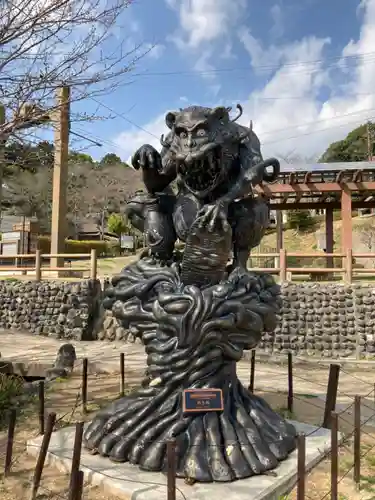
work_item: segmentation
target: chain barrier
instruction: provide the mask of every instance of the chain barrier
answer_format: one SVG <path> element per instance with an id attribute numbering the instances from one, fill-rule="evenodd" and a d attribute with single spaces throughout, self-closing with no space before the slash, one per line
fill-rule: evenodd
<path id="1" fill-rule="evenodd" d="M 72 407 L 61 415 L 57 415 L 53 428 L 54 432 L 62 427 L 71 425 L 78 419 L 86 419 L 80 412 L 84 414 L 85 404 L 95 404 L 99 400 L 103 406 L 109 404 L 110 400 L 114 400 L 119 397 L 119 393 L 113 394 L 105 403 L 99 394 L 103 391 L 107 392 L 114 387 L 109 387 L 108 382 L 99 380 L 102 375 L 107 379 L 110 374 L 96 374 L 94 388 L 97 397 L 89 398 L 86 402 L 82 400 L 83 388 L 83 377 L 79 384 L 70 385 L 77 378 L 78 372 L 84 365 L 84 359 L 79 359 L 76 363 L 71 378 L 66 379 L 67 388 L 57 380 L 46 383 L 46 406 L 50 411 L 59 403 L 51 397 L 50 384 L 54 391 L 54 396 L 58 395 L 61 401 L 68 397 L 73 399 Z M 375 436 L 365 430 L 366 425 L 375 417 L 375 409 L 363 401 L 372 395 L 375 399 L 374 385 L 359 378 L 349 372 L 342 371 L 348 376 L 372 388 L 371 390 L 361 397 L 361 407 L 373 412 L 363 420 L 360 427 L 361 435 L 365 436 L 374 441 L 374 445 L 360 455 L 362 459 L 366 456 L 375 448 Z M 22 460 L 26 452 L 25 441 L 17 440 L 17 425 L 16 427 L 16 435 L 13 441 L 14 451 L 11 462 L 10 469 L 14 469 Z M 354 397 L 344 392 L 338 391 L 338 396 L 349 398 L 351 402 L 337 413 L 343 423 L 352 427 L 354 423 L 345 418 L 354 407 Z M 307 406 L 313 407 L 322 414 L 324 410 L 324 400 L 321 406 L 309 398 L 294 394 L 294 399 Z M 41 484 L 39 488 L 52 498 L 70 500 L 70 497 L 62 495 Z M 166 488 L 165 484 L 156 482 L 133 480 L 122 477 L 123 481 Z M 326 385 L 320 382 L 310 380 L 293 372 L 293 378 L 326 389 Z M 345 447 L 355 434 L 355 430 L 347 433 L 340 438 L 340 447 Z M 243 447 L 249 444 L 234 440 L 231 443 L 227 442 L 219 446 L 215 445 L 207 445 L 224 449 L 230 445 Z M 339 485 L 350 473 L 354 467 L 354 462 L 337 481 Z M 103 362 L 103 357 L 100 353 L 89 360 L 89 363 Z M 29 436 L 27 445 L 29 449 L 33 446 L 40 447 L 29 442 L 37 436 L 34 430 Z M 318 425 L 310 432 L 306 434 L 306 439 L 325 427 Z M 185 499 L 184 493 L 176 486 L 176 491 L 181 499 Z M 108 479 L 118 479 L 118 477 L 105 473 L 100 473 Z M 7 453 L 1 453 L 1 461 L 3 462 Z M 323 495 L 320 500 L 326 499 L 330 493 Z M 325 453 L 323 458 L 328 457 L 331 451 Z M 90 484 L 85 482 L 84 487 L 89 488 Z M 280 372 L 272 372 L 276 375 L 280 376 Z M 311 497 L 305 495 L 306 500 Z M 267 374 L 273 373 L 267 370 Z M 18 411 L 22 414 L 22 408 Z M 84 462 L 80 465 L 85 467 Z M 30 482 L 30 489 L 33 483 Z M 87 416 L 91 414 L 89 410 Z M 153 439 L 153 443 L 158 442 Z"/>

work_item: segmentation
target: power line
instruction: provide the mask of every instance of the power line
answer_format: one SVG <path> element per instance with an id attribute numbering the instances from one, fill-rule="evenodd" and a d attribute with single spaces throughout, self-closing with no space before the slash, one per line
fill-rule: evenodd
<path id="1" fill-rule="evenodd" d="M 83 134 L 89 134 L 88 137 L 90 137 L 94 140 L 100 141 L 102 144 L 107 145 L 113 148 L 122 150 L 126 151 L 121 146 L 112 141 L 108 139 L 105 139 L 97 135 L 96 135 L 89 131 L 84 131 L 81 129 L 76 129 Z"/>
<path id="2" fill-rule="evenodd" d="M 132 74 L 135 76 L 139 76 L 143 77 L 156 76 L 204 75 L 225 73 L 239 71 L 266 70 L 270 71 L 282 68 L 290 68 L 311 65 L 315 65 L 332 61 L 328 66 L 332 66 L 336 61 L 359 61 L 361 65 L 366 63 L 375 62 L 375 52 L 368 52 L 370 53 L 365 53 L 353 55 L 328 57 L 310 61 L 299 61 L 282 63 L 275 65 L 253 65 L 245 67 L 234 67 L 213 69 L 201 70 L 180 70 L 160 72 L 146 72 Z M 368 61 L 364 61 L 361 59 L 367 57 L 371 57 Z M 307 68 L 309 71 L 313 71 L 311 69 Z"/>
<path id="3" fill-rule="evenodd" d="M 288 130 L 295 130 L 305 126 L 314 125 L 317 123 L 322 123 L 329 122 L 347 117 L 369 112 L 375 111 L 375 108 L 368 108 L 356 112 L 346 113 L 341 115 L 319 120 L 315 120 L 310 122 L 303 122 L 297 125 L 289 127 L 285 127 L 281 129 L 275 129 L 263 133 L 269 135 L 284 132 Z M 104 107 L 108 110 L 131 124 L 137 128 L 143 131 L 154 138 L 159 139 L 156 135 L 132 121 L 122 114 L 115 111 L 108 106 L 91 97 L 89 98 L 93 100 L 98 104 Z M 325 128 L 320 130 L 326 130 Z M 303 136 L 304 134 L 300 134 Z M 282 141 L 283 139 L 279 139 Z"/>
<path id="4" fill-rule="evenodd" d="M 305 94 L 306 95 L 296 96 L 269 96 L 265 97 L 251 96 L 252 99 L 257 100 L 265 101 L 269 100 L 273 101 L 280 100 L 302 100 L 311 97 Z M 335 95 L 331 96 L 331 99 L 335 98 L 348 97 L 372 96 L 374 96 L 375 94 L 374 92 L 369 92 L 367 93 L 351 93 L 346 96 L 339 95 Z"/>
<path id="5" fill-rule="evenodd" d="M 267 145 L 276 143 L 286 141 L 305 136 L 321 132 L 328 131 L 332 129 L 345 127 L 346 126 L 350 124 L 354 124 L 358 123 L 359 119 L 358 119 L 354 121 L 349 121 L 339 125 L 335 125 L 331 127 L 327 128 L 318 129 L 314 130 L 288 137 L 278 139 L 270 141 L 262 142 L 262 145 Z M 364 120 L 368 120 L 368 117 L 367 119 L 365 118 Z"/>
<path id="6" fill-rule="evenodd" d="M 97 147 L 102 147 L 102 144 L 96 141 L 78 133 L 74 131 L 70 130 L 69 133 L 78 137 L 82 139 L 92 143 L 94 145 L 99 146 Z"/>
<path id="7" fill-rule="evenodd" d="M 309 122 L 303 122 L 297 125 L 286 127 L 279 129 L 274 129 L 263 133 L 266 134 L 271 134 L 280 133 L 289 130 L 293 130 L 298 129 L 305 126 L 313 125 L 317 123 L 331 122 L 333 120 L 337 120 L 350 116 L 361 114 L 363 113 L 375 111 L 375 108 L 369 108 L 358 111 L 344 114 L 338 116 L 334 116 L 329 118 L 311 121 Z"/>
<path id="8" fill-rule="evenodd" d="M 88 98 L 100 105 L 117 116 L 123 119 L 133 126 L 140 130 L 157 139 L 160 139 L 156 135 L 142 127 L 128 118 L 123 114 L 119 113 L 111 108 L 105 104 L 97 100 L 96 98 L 89 96 Z"/>

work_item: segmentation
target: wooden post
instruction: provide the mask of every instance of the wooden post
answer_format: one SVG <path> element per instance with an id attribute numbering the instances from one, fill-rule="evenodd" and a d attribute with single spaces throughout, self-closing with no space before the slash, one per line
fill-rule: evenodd
<path id="1" fill-rule="evenodd" d="M 97 279 L 97 253 L 96 249 L 91 249 L 90 268 L 90 279 L 95 280 Z"/>
<path id="2" fill-rule="evenodd" d="M 326 249 L 326 253 L 333 253 L 334 248 L 334 244 L 333 233 L 334 235 L 333 226 L 333 211 L 332 207 L 327 207 L 325 210 L 325 221 Z M 326 268 L 334 268 L 334 257 L 326 257 Z"/>
<path id="3" fill-rule="evenodd" d="M 84 428 L 84 422 L 77 422 L 76 425 L 75 438 L 74 443 L 72 460 L 71 469 L 71 473 L 69 487 L 68 500 L 75 500 L 77 491 L 79 489 L 80 477 L 79 473 L 81 456 L 82 444 Z"/>
<path id="4" fill-rule="evenodd" d="M 87 390 L 88 370 L 88 359 L 84 357 L 83 361 L 82 374 L 82 399 L 83 413 L 87 413 Z"/>
<path id="5" fill-rule="evenodd" d="M 40 282 L 42 277 L 41 272 L 41 250 L 37 249 L 35 255 L 35 280 L 38 282 Z"/>
<path id="6" fill-rule="evenodd" d="M 280 264 L 280 283 L 284 283 L 286 281 L 287 271 L 287 259 L 286 250 L 284 249 L 280 249 L 280 256 L 279 260 Z"/>
<path id="7" fill-rule="evenodd" d="M 63 87 L 58 89 L 56 117 L 54 121 L 55 132 L 54 147 L 55 145 L 54 156 L 53 187 L 52 200 L 51 248 L 51 254 L 59 254 L 64 253 L 65 245 L 67 208 L 66 199 L 68 168 L 69 131 L 70 125 L 70 87 Z M 51 267 L 63 267 L 64 263 L 64 259 L 58 258 L 51 258 Z M 57 275 L 63 275 L 59 271 Z"/>
<path id="8" fill-rule="evenodd" d="M 280 251 L 283 247 L 283 211 L 279 210 L 276 209 L 276 250 L 279 254 Z M 280 257 L 276 257 L 276 263 L 275 267 L 278 268 L 280 267 Z"/>
<path id="9" fill-rule="evenodd" d="M 297 496 L 297 500 L 305 500 L 306 473 L 306 439 L 304 434 L 302 434 L 297 436 Z"/>
<path id="10" fill-rule="evenodd" d="M 45 390 L 44 381 L 40 381 L 38 386 L 39 412 L 39 433 L 44 436 L 45 427 L 44 422 L 45 424 Z"/>
<path id="11" fill-rule="evenodd" d="M 56 420 L 56 413 L 50 413 L 47 418 L 46 430 L 43 437 L 39 452 L 32 482 L 31 494 L 30 495 L 30 500 L 34 500 L 36 499 L 40 483 L 45 462 L 50 441 L 53 430 Z"/>
<path id="12" fill-rule="evenodd" d="M 354 444 L 353 448 L 354 462 L 354 471 L 353 478 L 357 488 L 359 489 L 360 483 L 361 459 L 361 442 L 360 444 L 361 436 L 361 396 L 355 396 L 354 411 Z"/>
<path id="13" fill-rule="evenodd" d="M 331 500 L 338 500 L 338 414 L 334 412 L 330 415 L 332 424 L 331 429 L 331 496 Z"/>
<path id="14" fill-rule="evenodd" d="M 176 451 L 175 453 L 176 444 L 174 440 L 167 441 L 167 500 L 176 500 Z"/>
<path id="15" fill-rule="evenodd" d="M 292 353 L 288 351 L 288 392 L 287 405 L 288 411 L 291 415 L 293 412 L 293 402 L 294 398 L 293 383 L 293 360 Z"/>
<path id="16" fill-rule="evenodd" d="M 82 500 L 83 498 L 83 492 L 84 478 L 84 474 L 82 470 L 79 470 L 77 473 L 77 482 L 76 480 L 77 486 L 77 490 L 75 496 L 76 496 L 75 500 Z"/>
<path id="17" fill-rule="evenodd" d="M 324 417 L 322 427 L 327 428 L 331 428 L 331 414 L 335 409 L 338 389 L 340 369 L 340 365 L 335 364 L 331 364 L 330 366 L 328 382 L 326 394 L 326 401 L 325 406 Z"/>
<path id="18" fill-rule="evenodd" d="M 348 285 L 352 283 L 353 269 L 353 260 L 352 249 L 347 249 L 346 251 L 345 264 L 345 281 Z"/>
<path id="19" fill-rule="evenodd" d="M 5 150 L 6 138 L 1 136 L 1 133 L 0 136 L 0 222 L 2 218 L 1 210 L 2 196 L 2 189 L 4 170 L 4 165 L 5 157 L 4 159 Z M 5 107 L 4 105 L 0 104 L 0 126 L 4 124 L 6 122 L 6 118 Z"/>
<path id="20" fill-rule="evenodd" d="M 16 423 L 16 418 L 17 414 L 14 408 L 10 413 L 9 418 L 8 429 L 7 440 L 6 451 L 4 471 L 4 476 L 9 475 L 11 469 L 13 449 L 14 435 Z"/>
<path id="21" fill-rule="evenodd" d="M 341 240 L 342 252 L 346 254 L 347 250 L 352 250 L 352 206 L 351 191 L 343 184 L 341 194 L 341 215 L 342 219 Z"/>

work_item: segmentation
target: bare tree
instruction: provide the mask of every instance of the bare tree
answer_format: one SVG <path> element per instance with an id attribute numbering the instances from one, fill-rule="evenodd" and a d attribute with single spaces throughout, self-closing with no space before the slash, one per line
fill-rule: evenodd
<path id="1" fill-rule="evenodd" d="M 133 69 L 135 62 L 148 50 L 143 50 L 141 46 L 131 46 L 129 40 L 122 37 L 121 16 L 133 0 L 0 0 L 0 103 L 6 107 L 7 115 L 3 124 L 0 123 L 0 141 L 4 141 L 18 131 L 45 123 L 49 121 L 55 108 L 55 89 L 61 85 L 72 86 L 72 101 L 102 95 L 117 86 L 129 82 L 122 77 Z M 81 116 L 76 119 L 87 119 L 87 116 Z"/>
<path id="2" fill-rule="evenodd" d="M 369 252 L 373 252 L 375 248 L 375 225 L 374 220 L 369 219 L 360 229 L 361 229 L 359 235 L 361 243 L 365 246 L 367 251 Z"/>
<path id="3" fill-rule="evenodd" d="M 20 170 L 14 175 L 6 181 L 5 187 L 3 190 L 3 205 L 8 208 L 8 214 L 21 215 L 28 217 L 36 216 L 40 224 L 42 230 L 48 231 L 50 228 L 52 209 L 52 168 L 43 168 L 34 173 L 27 170 Z"/>
<path id="4" fill-rule="evenodd" d="M 112 213 L 122 213 L 129 198 L 142 187 L 140 174 L 131 168 L 124 167 L 122 164 L 103 167 L 97 164 L 85 163 L 71 163 L 69 170 L 67 194 L 69 234 L 73 228 L 77 238 L 79 225 L 88 218 L 95 222 L 100 232 L 104 233 L 108 217 Z M 37 171 L 31 170 L 25 170 L 20 167 L 14 169 L 12 175 L 6 179 L 4 189 L 3 206 L 9 214 L 31 216 L 37 217 L 43 230 L 50 231 L 52 208 L 52 186 L 53 166 L 40 166 Z"/>
<path id="5" fill-rule="evenodd" d="M 94 167 L 90 164 L 80 164 L 71 166 L 69 174 L 68 189 L 68 210 L 77 227 L 80 222 L 88 217 L 96 223 L 101 235 L 104 234 L 108 216 L 112 213 L 120 213 L 124 210 L 126 203 L 135 192 L 142 187 L 142 183 L 139 173 L 131 168 L 127 168 L 120 164 L 105 166 L 98 165 Z"/>

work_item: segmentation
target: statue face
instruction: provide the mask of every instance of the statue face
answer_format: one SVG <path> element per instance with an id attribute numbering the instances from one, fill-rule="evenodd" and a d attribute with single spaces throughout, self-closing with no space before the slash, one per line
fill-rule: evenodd
<path id="1" fill-rule="evenodd" d="M 207 196 L 220 182 L 223 165 L 223 146 L 230 135 L 229 131 L 231 123 L 229 117 L 229 109 L 222 107 L 216 108 L 190 107 L 176 112 L 167 113 L 166 120 L 167 125 L 171 130 L 170 153 L 175 159 L 180 177 L 187 189 L 200 198 Z"/>

